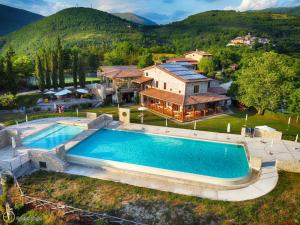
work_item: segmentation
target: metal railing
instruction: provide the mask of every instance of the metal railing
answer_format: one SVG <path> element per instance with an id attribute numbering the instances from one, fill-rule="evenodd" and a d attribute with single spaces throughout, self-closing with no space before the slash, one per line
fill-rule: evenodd
<path id="1" fill-rule="evenodd" d="M 114 216 L 109 215 L 105 213 L 92 212 L 60 203 L 57 203 L 46 200 L 33 197 L 26 195 L 23 191 L 16 177 L 14 177 L 14 180 L 15 184 L 19 191 L 22 198 L 23 203 L 29 205 L 33 206 L 35 208 L 40 208 L 47 207 L 47 209 L 49 209 L 53 211 L 63 211 L 64 215 L 75 214 L 76 214 L 83 218 L 89 218 L 95 220 L 103 220 L 111 224 L 126 225 L 148 225 L 146 224 L 129 220 Z"/>

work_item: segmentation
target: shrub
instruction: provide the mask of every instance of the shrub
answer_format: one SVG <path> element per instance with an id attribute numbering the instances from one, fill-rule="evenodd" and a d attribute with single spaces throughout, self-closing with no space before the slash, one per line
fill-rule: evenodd
<path id="1" fill-rule="evenodd" d="M 16 107 L 16 97 L 13 95 L 9 93 L 5 93 L 7 94 L 0 95 L 0 109 L 14 109 L 12 108 Z"/>

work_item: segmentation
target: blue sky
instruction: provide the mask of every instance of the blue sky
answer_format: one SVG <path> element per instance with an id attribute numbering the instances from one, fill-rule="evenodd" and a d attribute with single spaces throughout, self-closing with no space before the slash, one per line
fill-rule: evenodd
<path id="1" fill-rule="evenodd" d="M 174 21 L 183 19 L 190 15 L 201 12 L 216 9 L 224 9 L 229 10 L 229 9 L 241 11 L 260 9 L 271 7 L 288 6 L 293 6 L 300 5 L 300 0 L 55 0 L 0 0 L 0 4 L 3 4 L 20 8 L 47 16 L 52 14 L 62 9 L 77 6 L 90 7 L 109 12 L 132 12 L 142 16 L 144 16 L 160 24 L 168 23 Z"/>

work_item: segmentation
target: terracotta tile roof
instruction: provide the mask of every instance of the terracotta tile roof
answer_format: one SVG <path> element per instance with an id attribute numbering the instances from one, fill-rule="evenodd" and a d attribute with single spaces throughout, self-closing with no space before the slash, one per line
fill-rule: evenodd
<path id="1" fill-rule="evenodd" d="M 100 69 L 103 73 L 104 71 L 104 73 L 113 71 L 118 70 L 124 70 L 133 69 L 137 69 L 137 66 L 135 65 L 120 65 L 118 66 L 101 66 Z"/>
<path id="2" fill-rule="evenodd" d="M 189 58 L 171 58 L 166 61 L 168 62 L 186 62 L 194 65 L 199 63 L 197 62 L 199 61 Z"/>
<path id="3" fill-rule="evenodd" d="M 212 93 L 208 93 L 204 94 L 198 95 L 186 97 L 185 100 L 185 105 L 191 105 L 204 103 L 215 102 L 226 100 L 230 99 L 230 98 L 224 95 L 220 95 Z"/>
<path id="4" fill-rule="evenodd" d="M 208 88 L 208 92 L 209 92 L 222 95 L 222 94 L 226 94 L 227 92 L 227 90 L 221 87 L 210 87 L 212 88 Z"/>
<path id="5" fill-rule="evenodd" d="M 211 56 L 213 55 L 209 53 L 204 51 L 194 51 L 186 53 L 183 55 L 194 54 L 195 54 L 203 56 Z"/>
<path id="6" fill-rule="evenodd" d="M 138 84 L 142 84 L 153 80 L 153 78 L 149 77 L 141 76 L 143 77 L 140 77 L 132 81 L 133 82 Z"/>
<path id="7" fill-rule="evenodd" d="M 135 68 L 135 69 L 126 68 L 125 70 L 124 68 L 122 69 L 107 70 L 106 72 L 102 72 L 101 75 L 112 79 L 117 78 L 134 78 L 141 77 L 143 74 L 144 73 L 140 70 Z"/>
<path id="8" fill-rule="evenodd" d="M 153 88 L 149 88 L 140 92 L 141 95 L 146 96 L 165 101 L 171 103 L 179 105 L 191 105 L 205 103 L 221 101 L 230 99 L 230 98 L 224 95 L 219 95 L 211 93 L 209 93 L 198 95 L 186 97 L 182 95 L 170 92 L 157 89 Z"/>
<path id="9" fill-rule="evenodd" d="M 182 95 L 170 92 L 157 89 L 152 88 L 148 88 L 140 92 L 141 95 L 150 97 L 161 100 L 171 103 L 179 105 L 183 105 L 184 103 L 184 96 Z"/>

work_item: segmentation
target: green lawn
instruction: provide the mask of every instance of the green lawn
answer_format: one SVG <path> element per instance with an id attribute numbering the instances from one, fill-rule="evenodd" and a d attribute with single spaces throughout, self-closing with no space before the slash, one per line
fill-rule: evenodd
<path id="1" fill-rule="evenodd" d="M 99 78 L 95 77 L 86 77 L 86 82 L 87 84 L 95 82 L 99 82 L 100 80 Z M 66 77 L 65 79 L 65 83 L 68 85 L 73 84 L 73 78 L 71 77 Z M 79 80 L 78 81 L 79 83 Z"/>
<path id="2" fill-rule="evenodd" d="M 284 139 L 295 140 L 295 138 L 298 133 L 300 134 L 300 122 L 296 123 L 296 118 L 292 116 L 292 122 L 288 129 L 288 120 L 289 116 L 279 113 L 266 112 L 265 115 L 259 115 L 249 112 L 249 115 L 247 123 L 247 127 L 252 127 L 260 125 L 267 125 L 276 129 L 283 132 Z M 232 133 L 238 134 L 241 132 L 241 128 L 245 125 L 245 118 L 246 112 L 240 112 L 235 109 L 233 115 L 225 115 L 210 119 L 202 121 L 197 122 L 197 129 L 200 130 L 216 132 L 221 132 L 225 133 L 227 128 L 227 124 L 231 122 L 231 129 Z M 80 112 L 80 116 L 84 117 L 86 112 L 95 112 L 99 115 L 103 113 L 114 114 L 114 119 L 118 120 L 118 110 L 116 106 L 112 106 L 99 107 L 101 108 L 81 110 Z M 165 119 L 154 114 L 150 112 L 145 112 L 144 123 L 150 125 L 165 126 Z M 0 115 L 0 123 L 7 125 L 15 124 L 15 120 L 18 120 L 20 122 L 25 120 L 25 116 L 18 114 L 9 114 L 7 115 Z M 74 112 L 66 112 L 62 114 L 50 113 L 35 113 L 28 115 L 30 121 L 31 120 L 48 117 L 61 116 L 76 116 L 75 110 Z M 138 106 L 131 106 L 131 123 L 140 123 L 139 115 L 141 113 L 137 110 Z M 194 129 L 194 123 L 186 124 L 181 124 L 169 121 L 167 126 L 188 129 Z"/>
<path id="3" fill-rule="evenodd" d="M 35 197 L 47 199 L 58 202 L 63 202 L 76 207 L 97 211 L 106 212 L 131 219 L 143 219 L 142 222 L 150 224 L 178 225 L 191 224 L 231 224 L 274 225 L 281 224 L 292 225 L 300 224 L 300 175 L 294 173 L 280 172 L 279 182 L 274 190 L 270 193 L 258 199 L 241 202 L 228 202 L 216 201 L 187 196 L 137 187 L 119 183 L 83 177 L 51 172 L 40 171 L 21 179 L 21 185 L 26 194 Z"/>

